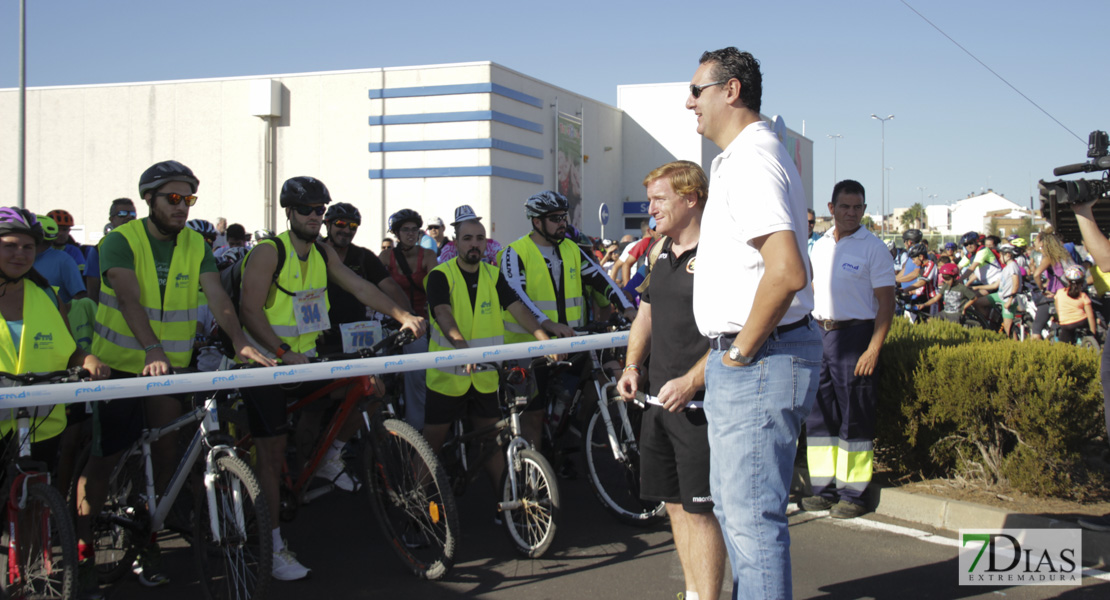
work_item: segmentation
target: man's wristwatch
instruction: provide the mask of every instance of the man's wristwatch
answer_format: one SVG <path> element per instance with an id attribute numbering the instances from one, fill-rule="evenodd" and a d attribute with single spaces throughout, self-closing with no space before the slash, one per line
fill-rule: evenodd
<path id="1" fill-rule="evenodd" d="M 291 351 L 291 346 L 286 343 L 282 343 L 278 348 L 275 354 L 278 359 L 281 359 L 285 353 Z"/>
<path id="2" fill-rule="evenodd" d="M 748 365 L 754 361 L 754 357 L 745 356 L 741 354 L 740 350 L 735 345 L 729 346 L 728 356 L 731 361 L 739 363 L 742 365 Z"/>

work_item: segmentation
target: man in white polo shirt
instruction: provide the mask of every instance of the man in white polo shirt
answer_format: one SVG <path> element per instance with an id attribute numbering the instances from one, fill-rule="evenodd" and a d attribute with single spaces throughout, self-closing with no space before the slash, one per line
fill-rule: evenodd
<path id="1" fill-rule="evenodd" d="M 877 398 L 877 360 L 894 316 L 895 277 L 894 266 L 884 243 L 860 224 L 866 208 L 864 186 L 850 179 L 835 184 L 829 208 L 835 225 L 814 244 L 812 255 L 814 298 L 814 317 L 822 328 L 823 353 L 816 404 L 806 421 L 808 466 L 812 484 L 812 496 L 802 499 L 802 506 L 808 511 L 829 510 L 833 518 L 855 518 L 866 512 L 865 492 L 871 479 Z"/>
<path id="2" fill-rule="evenodd" d="M 685 105 L 697 114 L 698 131 L 724 150 L 712 163 L 709 196 L 703 217 L 694 287 L 693 307 L 697 327 L 712 343 L 706 366 L 705 404 L 711 453 L 710 478 L 713 498 L 732 566 L 734 598 L 792 598 L 788 521 L 785 514 L 800 426 L 814 403 L 821 357 L 820 335 L 809 314 L 813 307 L 807 251 L 807 201 L 798 172 L 785 147 L 759 114 L 762 82 L 758 61 L 750 54 L 731 47 L 703 54 Z"/>

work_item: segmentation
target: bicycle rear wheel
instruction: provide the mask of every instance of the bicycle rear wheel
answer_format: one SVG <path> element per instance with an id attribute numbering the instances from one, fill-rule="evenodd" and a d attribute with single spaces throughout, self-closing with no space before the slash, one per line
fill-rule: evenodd
<path id="1" fill-rule="evenodd" d="M 622 522 L 638 526 L 650 526 L 662 520 L 666 514 L 664 502 L 649 502 L 640 499 L 640 459 L 638 439 L 644 409 L 614 400 L 599 405 L 592 415 L 583 438 L 585 456 L 589 479 L 596 496 L 606 510 Z M 617 445 L 625 457 L 624 461 L 615 458 L 601 410 L 607 410 L 616 435 Z M 626 433 L 620 410 L 622 403 L 625 408 L 632 435 Z"/>
<path id="2" fill-rule="evenodd" d="M 146 526 L 147 512 L 144 496 L 144 482 L 142 457 L 138 447 L 133 447 L 121 459 L 109 480 L 107 497 L 104 505 L 94 517 L 92 523 L 93 541 L 98 579 L 101 583 L 113 583 L 129 572 L 138 551 L 136 544 L 140 539 L 140 529 Z"/>
<path id="3" fill-rule="evenodd" d="M 513 483 L 507 470 L 503 477 L 502 494 L 502 519 L 511 541 L 518 552 L 530 558 L 539 558 L 549 549 L 554 539 L 560 507 L 560 497 L 553 469 L 541 453 L 531 448 L 518 451 L 516 464 L 508 465 L 514 472 L 516 483 L 515 495 L 519 506 L 510 505 L 514 497 Z"/>
<path id="4" fill-rule="evenodd" d="M 452 566 L 459 538 L 458 514 L 450 484 L 443 467 L 421 434 L 404 421 L 388 419 L 375 425 L 364 447 L 362 457 L 362 474 L 371 505 L 383 533 L 404 563 L 419 577 L 432 580 L 441 578 Z"/>
<path id="5" fill-rule="evenodd" d="M 199 471 L 193 483 L 194 495 L 193 548 L 203 597 L 209 600 L 263 598 L 272 576 L 272 525 L 269 512 L 254 474 L 242 459 L 230 456 L 216 458 L 216 473 L 211 485 L 216 515 L 209 503 L 209 494 L 202 479 L 204 472 Z M 219 533 L 219 540 L 213 535 L 213 526 Z"/>
<path id="6" fill-rule="evenodd" d="M 8 536 L 14 528 L 16 535 L 15 549 L 8 540 L 8 553 L 15 552 L 14 562 L 18 571 L 10 572 L 13 557 L 9 556 L 4 565 L 5 574 L 3 596 L 7 598 L 50 599 L 72 599 L 77 597 L 77 575 L 78 565 L 76 536 L 65 500 L 55 488 L 41 481 L 29 484 L 26 505 L 17 513 L 17 524 L 9 524 Z"/>

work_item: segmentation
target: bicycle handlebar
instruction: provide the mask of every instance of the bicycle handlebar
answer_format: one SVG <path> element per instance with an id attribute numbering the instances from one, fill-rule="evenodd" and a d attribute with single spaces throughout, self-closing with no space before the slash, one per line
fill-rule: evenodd
<path id="1" fill-rule="evenodd" d="M 379 341 L 368 348 L 363 348 L 351 353 L 334 353 L 313 358 L 311 362 L 324 362 L 336 360 L 345 360 L 363 358 L 371 358 L 377 356 L 384 350 L 392 348 L 398 348 L 413 342 L 415 338 L 411 331 L 404 329 L 399 329 L 388 334 Z"/>
<path id="2" fill-rule="evenodd" d="M 82 367 L 72 367 L 68 369 L 42 373 L 15 374 L 4 372 L 0 372 L 0 379 L 12 381 L 24 385 L 34 385 L 56 383 L 71 383 L 90 380 L 91 373 Z"/>

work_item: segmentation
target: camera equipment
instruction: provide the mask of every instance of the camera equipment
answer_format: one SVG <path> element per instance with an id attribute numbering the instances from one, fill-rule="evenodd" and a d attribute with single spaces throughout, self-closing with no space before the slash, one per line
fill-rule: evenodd
<path id="1" fill-rule="evenodd" d="M 1080 173 L 1103 172 L 1102 179 L 1083 179 L 1048 181 L 1040 180 L 1039 186 L 1042 216 L 1052 224 L 1055 231 L 1065 242 L 1081 242 L 1082 239 L 1071 204 L 1082 204 L 1110 196 L 1110 166 L 1110 137 L 1105 131 L 1094 131 L 1089 136 L 1087 155 L 1090 161 L 1058 167 L 1052 171 L 1058 176 Z M 1091 209 L 1100 230 L 1107 231 L 1110 227 L 1110 206 L 1097 204 Z"/>

